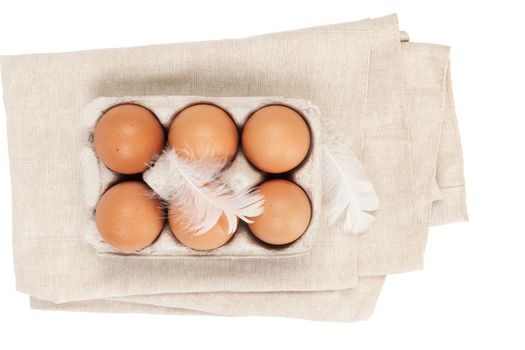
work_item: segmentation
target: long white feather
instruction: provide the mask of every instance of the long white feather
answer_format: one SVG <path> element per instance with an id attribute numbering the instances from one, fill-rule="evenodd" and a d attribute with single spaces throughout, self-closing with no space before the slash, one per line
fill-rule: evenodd
<path id="1" fill-rule="evenodd" d="M 249 218 L 258 216 L 263 213 L 264 196 L 255 188 L 247 189 L 240 192 L 235 192 L 221 180 L 222 170 L 226 162 L 220 161 L 201 160 L 190 157 L 180 157 L 175 150 L 170 149 L 165 151 L 155 164 L 144 175 L 144 179 L 152 188 L 158 194 L 172 206 L 176 207 L 188 229 L 198 234 L 202 234 L 208 231 L 216 224 L 223 212 L 228 220 L 229 233 L 234 233 L 238 224 L 238 218 L 246 222 L 251 223 Z"/>
<path id="2" fill-rule="evenodd" d="M 324 145 L 323 150 L 323 194 L 326 205 L 325 209 L 331 223 L 335 223 L 342 219 L 344 220 L 344 231 L 351 232 L 357 234 L 364 233 L 375 220 L 375 216 L 371 213 L 379 208 L 379 200 L 372 183 L 366 177 L 359 161 L 351 148 L 344 149 L 339 145 Z"/>

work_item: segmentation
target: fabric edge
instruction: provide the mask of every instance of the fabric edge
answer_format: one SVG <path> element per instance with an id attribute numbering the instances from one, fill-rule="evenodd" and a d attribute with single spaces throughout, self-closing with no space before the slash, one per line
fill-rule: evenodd
<path id="1" fill-rule="evenodd" d="M 440 190 L 442 197 L 439 201 L 434 202 L 432 206 L 432 211 L 430 223 L 430 226 L 438 226 L 460 222 L 465 222 L 469 221 L 466 203 L 466 195 L 465 186 L 457 186 L 459 187 L 440 188 Z"/>

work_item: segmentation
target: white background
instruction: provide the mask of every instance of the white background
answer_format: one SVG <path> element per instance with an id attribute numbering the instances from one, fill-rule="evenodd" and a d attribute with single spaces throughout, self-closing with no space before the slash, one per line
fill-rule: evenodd
<path id="1" fill-rule="evenodd" d="M 412 40 L 452 45 L 452 70 L 457 110 L 464 150 L 470 222 L 430 229 L 425 270 L 388 277 L 371 321 L 350 324 L 317 322 L 272 318 L 182 317 L 174 316 L 101 314 L 30 311 L 28 297 L 15 291 L 11 236 L 10 190 L 4 108 L 0 110 L 0 349 L 28 348 L 85 349 L 101 348 L 150 349 L 172 348 L 285 349 L 361 349 L 502 348 L 525 348 L 525 289 L 523 281 L 525 274 L 524 184 L 525 118 L 523 105 L 525 98 L 525 23 L 519 1 L 389 1 L 335 2 L 326 0 L 311 2 L 260 1 L 256 6 L 245 0 L 236 5 L 227 1 L 125 1 L 119 3 L 106 1 L 2 1 L 0 5 L 0 55 L 115 47 L 237 37 L 386 15 L 395 12 L 399 15 L 401 29 L 409 31 Z"/>

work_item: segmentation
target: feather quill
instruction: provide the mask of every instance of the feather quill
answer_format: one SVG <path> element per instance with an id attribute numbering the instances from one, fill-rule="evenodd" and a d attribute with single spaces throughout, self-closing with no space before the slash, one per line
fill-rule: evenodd
<path id="1" fill-rule="evenodd" d="M 221 179 L 226 162 L 195 159 L 194 157 L 181 157 L 174 149 L 168 149 L 144 175 L 144 179 L 160 197 L 167 201 L 171 206 L 176 206 L 189 230 L 198 235 L 209 231 L 217 222 L 223 213 L 227 219 L 230 233 L 234 233 L 238 224 L 238 218 L 248 223 L 253 222 L 248 218 L 257 216 L 263 213 L 264 198 L 261 192 L 254 188 L 250 188 L 240 191 L 234 191 Z"/>
<path id="2" fill-rule="evenodd" d="M 323 146 L 323 194 L 325 199 L 327 215 L 331 223 L 335 223 L 342 218 L 344 221 L 344 231 L 359 234 L 364 233 L 375 220 L 375 216 L 371 213 L 379 208 L 379 200 L 372 183 L 366 177 L 358 159 L 351 148 L 344 149 L 339 145 Z"/>

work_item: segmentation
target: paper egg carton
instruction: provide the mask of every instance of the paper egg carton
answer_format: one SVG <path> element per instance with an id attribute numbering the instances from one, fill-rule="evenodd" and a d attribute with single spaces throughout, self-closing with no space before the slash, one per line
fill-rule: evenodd
<path id="1" fill-rule="evenodd" d="M 132 256 L 146 258 L 171 258 L 207 256 L 221 258 L 258 258 L 292 256 L 306 254 L 315 238 L 321 213 L 320 158 L 320 123 L 318 107 L 306 100 L 277 97 L 211 97 L 189 96 L 135 96 L 133 97 L 101 97 L 94 100 L 84 108 L 83 113 L 85 143 L 81 153 L 81 159 L 83 182 L 83 194 L 85 202 L 87 225 L 85 240 L 95 248 L 99 255 L 114 256 Z M 174 236 L 166 223 L 158 239 L 149 246 L 139 251 L 123 252 L 109 245 L 101 237 L 95 224 L 95 210 L 100 197 L 112 184 L 128 179 L 143 179 L 142 173 L 136 176 L 119 174 L 107 168 L 96 156 L 93 144 L 93 134 L 96 123 L 105 111 L 113 106 L 125 103 L 132 103 L 144 106 L 154 113 L 166 130 L 175 116 L 185 108 L 198 103 L 208 103 L 222 108 L 231 116 L 240 130 L 245 122 L 253 113 L 264 106 L 275 104 L 289 106 L 301 114 L 309 125 L 311 136 L 310 152 L 300 166 L 287 174 L 287 178 L 301 186 L 309 197 L 312 208 L 311 221 L 306 231 L 299 239 L 288 245 L 280 247 L 266 244 L 254 237 L 245 223 L 241 223 L 231 240 L 223 246 L 209 251 L 197 251 L 183 245 Z M 235 190 L 256 186 L 265 180 L 266 176 L 251 165 L 239 148 L 239 152 L 225 174 L 225 181 Z M 155 181 L 144 175 L 144 181 L 154 188 L 148 181 Z"/>

